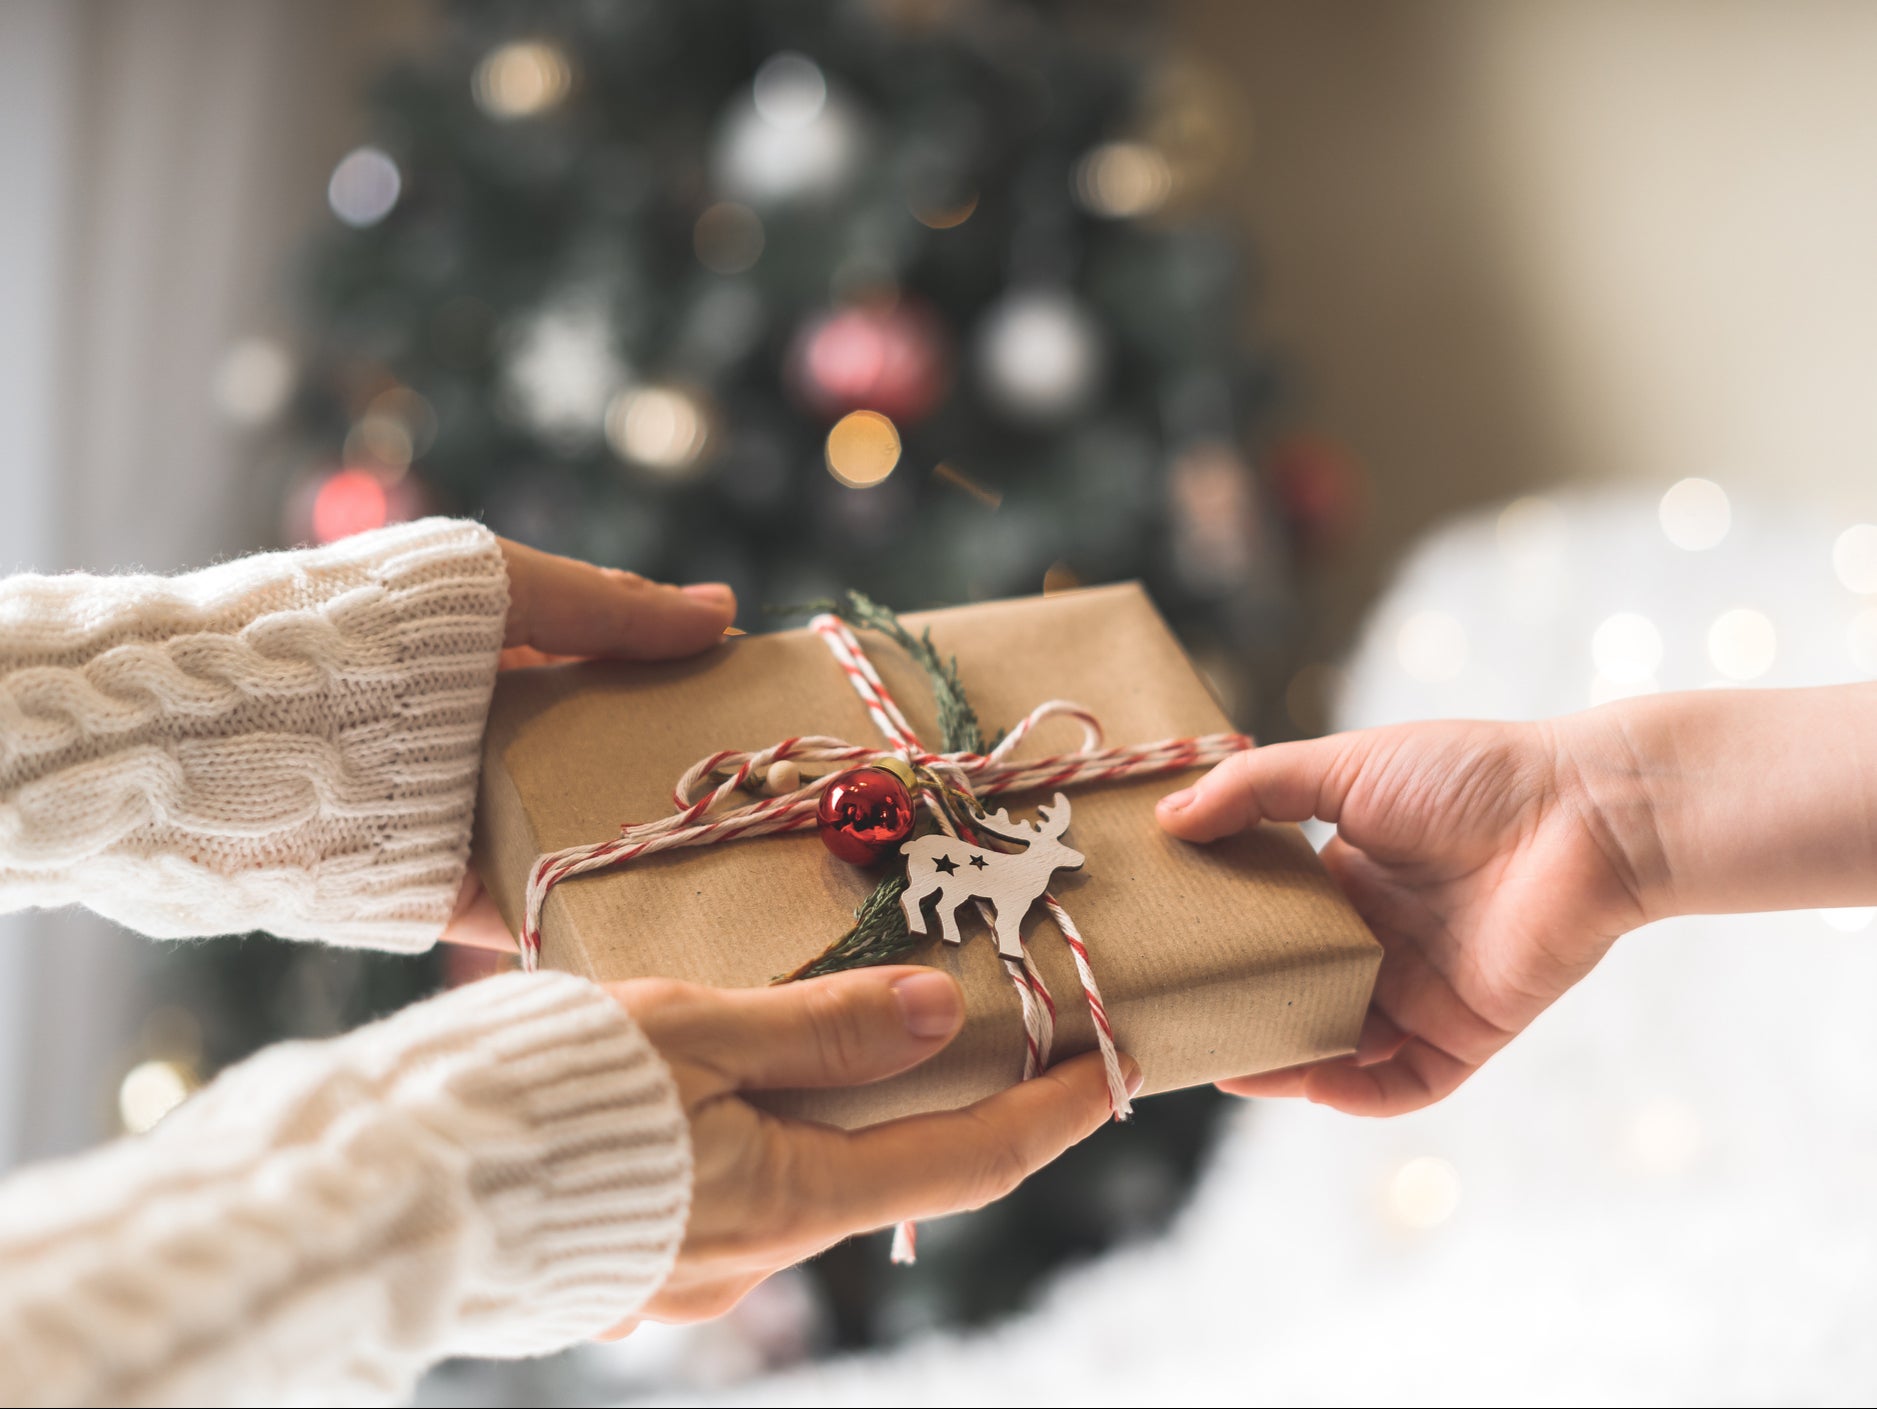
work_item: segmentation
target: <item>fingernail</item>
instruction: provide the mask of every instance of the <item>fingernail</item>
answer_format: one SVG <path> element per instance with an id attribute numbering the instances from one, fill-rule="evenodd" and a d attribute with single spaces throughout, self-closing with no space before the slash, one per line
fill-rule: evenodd
<path id="1" fill-rule="evenodd" d="M 734 603 L 734 593 L 728 585 L 723 583 L 699 583 L 686 585 L 680 589 L 684 594 L 718 607 L 727 607 Z"/>
<path id="2" fill-rule="evenodd" d="M 1144 1082 L 1144 1073 L 1137 1063 L 1129 1056 L 1121 1054 L 1121 1063 L 1127 1091 L 1130 1097 L 1138 1093 Z"/>
<path id="3" fill-rule="evenodd" d="M 891 988 L 907 1030 L 913 1037 L 928 1038 L 948 1035 L 956 1029 L 962 1016 L 962 1000 L 958 987 L 947 975 L 933 969 L 898 979 Z"/>
<path id="4" fill-rule="evenodd" d="M 1179 811 L 1188 806 L 1193 800 L 1196 794 L 1196 790 L 1191 787 L 1174 792 L 1162 798 L 1158 806 L 1169 811 Z"/>

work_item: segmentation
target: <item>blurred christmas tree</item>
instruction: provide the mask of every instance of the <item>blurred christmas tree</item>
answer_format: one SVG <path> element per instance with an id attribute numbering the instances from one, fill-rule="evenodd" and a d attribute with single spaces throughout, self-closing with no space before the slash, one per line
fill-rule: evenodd
<path id="1" fill-rule="evenodd" d="M 696 0 L 667 4 L 576 2 L 452 6 L 428 51 L 385 75 L 372 96 L 372 137 L 331 173 L 332 226 L 311 251 L 304 282 L 304 367 L 292 425 L 303 468 L 285 498 L 287 540 L 324 540 L 427 510 L 479 514 L 499 531 L 539 546 L 680 581 L 730 581 L 751 630 L 771 627 L 761 608 L 857 588 L 902 608 L 1139 577 L 1245 724 L 1269 723 L 1298 636 L 1291 554 L 1321 532 L 1311 507 L 1342 502 L 1323 481 L 1263 483 L 1251 467 L 1272 399 L 1270 359 L 1244 344 L 1238 242 L 1201 218 L 1236 128 L 1215 92 L 1164 59 L 1151 10 L 1030 3 Z M 878 1248 L 839 1249 L 819 1265 L 839 1341 L 860 1344 L 922 1322 L 983 1319 L 1021 1301 L 1040 1275 L 1169 1217 L 1199 1160 L 1215 1106 L 1207 1091 L 1148 1102 L 1133 1131 L 1091 1144 L 1001 1207 L 932 1229 L 915 1272 L 889 1275 Z M 182 956 L 230 993 L 319 992 L 331 1022 L 351 1021 L 432 981 L 410 962 L 248 947 L 234 956 Z M 211 1065 L 279 1032 L 274 1014 L 251 1002 L 225 1005 L 208 1043 Z"/>

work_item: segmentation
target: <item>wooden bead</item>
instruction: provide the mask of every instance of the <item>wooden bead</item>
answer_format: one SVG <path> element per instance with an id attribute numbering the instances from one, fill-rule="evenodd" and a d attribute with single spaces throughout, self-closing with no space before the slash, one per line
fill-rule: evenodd
<path id="1" fill-rule="evenodd" d="M 778 796 L 794 792 L 802 785 L 799 766 L 793 760 L 783 759 L 772 763 L 767 771 L 763 791 L 770 796 Z"/>

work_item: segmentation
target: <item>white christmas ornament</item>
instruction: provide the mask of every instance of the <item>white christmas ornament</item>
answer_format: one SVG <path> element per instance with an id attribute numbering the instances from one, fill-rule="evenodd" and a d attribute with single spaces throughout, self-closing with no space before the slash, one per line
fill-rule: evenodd
<path id="1" fill-rule="evenodd" d="M 338 219 L 355 228 L 366 228 L 383 220 L 394 207 L 401 193 L 402 178 L 397 165 L 386 153 L 374 147 L 362 146 L 347 154 L 336 166 L 329 181 L 328 192 L 329 205 Z"/>
<path id="2" fill-rule="evenodd" d="M 1077 411 L 1092 398 L 1104 370 L 1105 348 L 1101 330 L 1080 304 L 1062 291 L 1030 291 L 1007 295 L 985 315 L 978 332 L 978 375 L 986 396 L 1003 411 L 1021 420 L 1056 421 Z"/>
<path id="3" fill-rule="evenodd" d="M 935 833 L 908 841 L 899 848 L 907 860 L 907 887 L 900 902 L 911 933 L 927 934 L 923 904 L 935 895 L 942 938 L 953 945 L 962 942 L 955 911 L 972 898 L 986 902 L 994 916 L 994 928 L 1000 956 L 1021 961 L 1023 955 L 1020 926 L 1032 905 L 1045 893 L 1055 869 L 1080 870 L 1086 858 L 1060 842 L 1070 823 L 1070 805 L 1059 791 L 1050 804 L 1039 809 L 1040 823 L 1012 821 L 1005 808 L 977 820 L 977 830 L 1026 847 L 1021 853 L 1006 853 L 973 846 L 956 837 Z"/>
<path id="4" fill-rule="evenodd" d="M 780 54 L 765 62 L 748 93 L 730 105 L 719 126 L 712 162 L 715 186 L 724 196 L 756 206 L 827 197 L 840 193 L 858 169 L 865 149 L 865 126 L 857 110 L 838 93 L 829 89 L 819 68 L 800 54 Z"/>
<path id="5" fill-rule="evenodd" d="M 627 376 L 614 352 L 612 323 L 604 311 L 590 303 L 570 302 L 539 313 L 518 331 L 502 369 L 504 388 L 522 422 L 540 434 L 565 444 L 586 444 L 601 436 L 608 404 Z"/>

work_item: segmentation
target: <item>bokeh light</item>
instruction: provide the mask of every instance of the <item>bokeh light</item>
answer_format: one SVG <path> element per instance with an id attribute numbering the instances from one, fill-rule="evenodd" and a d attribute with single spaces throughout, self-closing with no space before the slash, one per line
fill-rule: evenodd
<path id="1" fill-rule="evenodd" d="M 707 208 L 696 221 L 693 233 L 693 246 L 697 259 L 712 272 L 729 275 L 745 272 L 756 264 L 764 249 L 765 237 L 761 219 L 749 207 L 733 202 L 720 202 Z"/>
<path id="2" fill-rule="evenodd" d="M 118 1090 L 118 1109 L 123 1128 L 133 1134 L 142 1134 L 152 1129 L 192 1093 L 197 1084 L 193 1075 L 179 1063 L 166 1060 L 146 1060 L 132 1067 L 123 1077 Z"/>
<path id="3" fill-rule="evenodd" d="M 369 227 L 382 221 L 395 206 L 401 192 L 402 180 L 398 167 L 388 155 L 375 147 L 362 146 L 347 154 L 336 166 L 329 181 L 328 198 L 331 209 L 341 221 L 356 228 Z"/>
<path id="4" fill-rule="evenodd" d="M 293 359 L 283 346 L 269 338 L 253 337 L 236 342 L 222 357 L 215 371 L 212 392 L 216 406 L 233 423 L 252 426 L 267 423 L 282 410 L 293 387 L 295 372 Z"/>
<path id="5" fill-rule="evenodd" d="M 679 476 L 698 463 L 709 438 L 709 418 L 702 404 L 687 391 L 671 386 L 650 385 L 630 388 L 618 394 L 609 405 L 605 419 L 605 435 L 610 446 L 624 460 L 668 476 Z"/>
<path id="6" fill-rule="evenodd" d="M 1012 295 L 998 302 L 985 316 L 978 335 L 980 380 L 988 397 L 1006 411 L 1025 420 L 1056 420 L 1080 408 L 1092 395 L 1103 371 L 1104 347 L 1101 330 L 1081 307 L 1064 292 L 1036 289 Z"/>
<path id="7" fill-rule="evenodd" d="M 1044 596 L 1054 595 L 1078 589 L 1083 585 L 1083 580 L 1067 562 L 1056 561 L 1045 571 L 1042 586 Z"/>
<path id="8" fill-rule="evenodd" d="M 1424 683 L 1442 683 L 1458 677 L 1465 668 L 1469 657 L 1469 645 L 1465 628 L 1457 618 L 1445 611 L 1423 610 L 1410 615 L 1401 623 L 1396 635 L 1396 654 L 1403 669 L 1411 678 Z"/>
<path id="9" fill-rule="evenodd" d="M 963 224 L 975 213 L 979 202 L 979 195 L 973 191 L 968 197 L 947 205 L 936 205 L 919 202 L 909 203 L 909 208 L 915 219 L 928 228 L 935 230 L 948 230 Z"/>
<path id="10" fill-rule="evenodd" d="M 753 98 L 757 113 L 773 126 L 785 130 L 803 129 L 820 116 L 826 103 L 827 84 L 820 68 L 802 54 L 790 52 L 775 55 L 765 62 L 758 71 L 753 82 Z"/>
<path id="11" fill-rule="evenodd" d="M 334 474 L 319 485 L 314 498 L 311 518 L 314 540 L 322 545 L 356 534 L 385 526 L 390 520 L 390 503 L 385 484 L 378 476 L 362 469 L 345 469 Z"/>
<path id="12" fill-rule="evenodd" d="M 1877 594 L 1877 525 L 1864 523 L 1851 526 L 1838 536 L 1833 547 L 1833 568 L 1840 582 L 1850 591 L 1862 594 Z"/>
<path id="13" fill-rule="evenodd" d="M 1731 527 L 1731 505 L 1725 490 L 1713 481 L 1693 477 L 1680 480 L 1665 493 L 1658 507 L 1659 520 L 1664 533 L 1672 545 L 1688 551 L 1700 551 L 1713 548 L 1723 541 Z"/>
<path id="14" fill-rule="evenodd" d="M 1771 670 L 1777 655 L 1777 634 L 1773 623 L 1764 613 L 1748 608 L 1736 608 L 1723 613 L 1710 626 L 1707 636 L 1707 652 L 1714 667 L 1729 680 L 1743 682 L 1757 679 Z"/>
<path id="15" fill-rule="evenodd" d="M 1671 1177 L 1685 1173 L 1699 1154 L 1703 1140 L 1701 1124 L 1694 1111 L 1681 1101 L 1658 1098 L 1647 1103 L 1638 1111 L 1632 1123 L 1630 1144 L 1637 1163 L 1645 1173 L 1661 1177 Z"/>
<path id="16" fill-rule="evenodd" d="M 1138 218 L 1152 213 L 1164 205 L 1173 187 L 1172 171 L 1159 149 L 1139 142 L 1112 142 L 1093 149 L 1076 164 L 1073 180 L 1076 201 L 1088 212 L 1106 218 Z"/>
<path id="17" fill-rule="evenodd" d="M 1840 907 L 1817 910 L 1817 915 L 1831 928 L 1842 933 L 1857 933 L 1868 929 L 1877 917 L 1877 907 Z"/>
<path id="18" fill-rule="evenodd" d="M 1384 1211 L 1390 1222 L 1400 1227 L 1418 1231 L 1429 1230 L 1447 1221 L 1457 1209 L 1461 1190 L 1457 1170 L 1449 1161 L 1435 1156 L 1422 1156 L 1408 1161 L 1397 1170 L 1387 1183 L 1383 1198 Z"/>
<path id="19" fill-rule="evenodd" d="M 852 488 L 864 488 L 879 484 L 890 475 L 899 462 L 901 444 L 897 429 L 888 417 L 870 410 L 857 410 L 841 418 L 829 432 L 826 442 L 826 460 L 830 473 L 842 484 Z"/>
<path id="20" fill-rule="evenodd" d="M 572 86 L 572 69 L 564 53 L 557 46 L 541 41 L 521 41 L 504 44 L 489 53 L 476 68 L 472 81 L 472 93 L 479 108 L 498 120 L 512 120 L 536 115 L 557 106 L 566 97 Z"/>
<path id="21" fill-rule="evenodd" d="M 1597 672 L 1606 680 L 1618 686 L 1642 685 L 1653 677 L 1662 660 L 1663 643 L 1659 630 L 1648 618 L 1634 612 L 1620 612 L 1609 617 L 1597 627 L 1591 642 L 1591 654 Z"/>

